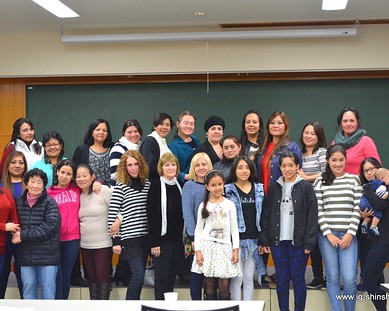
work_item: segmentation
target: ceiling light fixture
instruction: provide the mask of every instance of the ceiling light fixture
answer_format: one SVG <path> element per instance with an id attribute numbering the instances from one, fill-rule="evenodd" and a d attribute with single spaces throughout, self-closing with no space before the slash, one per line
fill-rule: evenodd
<path id="1" fill-rule="evenodd" d="M 204 16 L 207 14 L 204 12 L 194 12 L 193 15 L 198 16 Z"/>
<path id="2" fill-rule="evenodd" d="M 322 0 L 322 10 L 343 10 L 346 8 L 348 0 Z"/>
<path id="3" fill-rule="evenodd" d="M 175 41 L 201 41 L 224 40 L 243 40 L 266 39 L 302 38 L 344 37 L 353 37 L 357 35 L 357 28 L 337 28 L 321 29 L 282 30 L 269 30 L 247 31 L 230 31 L 208 32 L 165 33 L 126 34 L 87 35 L 62 35 L 62 42 L 65 43 L 75 44 L 90 43 L 112 43 L 135 42 L 152 42 Z"/>
<path id="4" fill-rule="evenodd" d="M 79 17 L 79 15 L 71 9 L 64 4 L 58 0 L 33 0 L 33 2 L 34 2 L 51 13 L 55 15 L 60 18 L 70 18 Z"/>

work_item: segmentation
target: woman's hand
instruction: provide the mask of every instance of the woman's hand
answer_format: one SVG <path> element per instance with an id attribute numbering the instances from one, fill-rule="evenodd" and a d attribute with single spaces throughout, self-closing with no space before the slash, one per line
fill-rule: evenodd
<path id="1" fill-rule="evenodd" d="M 159 257 L 161 253 L 160 247 L 155 247 L 151 248 L 151 255 L 156 256 L 154 257 Z"/>
<path id="2" fill-rule="evenodd" d="M 109 232 L 109 236 L 112 238 L 119 236 L 120 230 L 121 222 L 119 218 L 116 218 L 114 223 L 111 226 Z"/>
<path id="3" fill-rule="evenodd" d="M 269 246 L 264 247 L 260 246 L 258 246 L 258 250 L 259 254 L 270 253 L 271 251 Z"/>
<path id="4" fill-rule="evenodd" d="M 237 264 L 239 261 L 239 249 L 237 248 L 238 249 L 233 249 L 232 259 L 231 260 L 233 264 Z"/>
<path id="5" fill-rule="evenodd" d="M 204 262 L 204 258 L 200 250 L 199 250 L 195 252 L 196 262 L 199 266 L 202 266 Z"/>
<path id="6" fill-rule="evenodd" d="M 331 233 L 329 233 L 326 237 L 332 246 L 336 248 L 338 247 L 340 243 L 340 239 L 333 234 Z"/>
<path id="7" fill-rule="evenodd" d="M 310 254 L 311 252 L 312 251 L 308 249 L 304 249 L 304 253 L 306 254 Z"/>
<path id="8" fill-rule="evenodd" d="M 354 236 L 349 233 L 347 233 L 341 238 L 343 239 L 341 239 L 339 244 L 340 248 L 344 249 L 349 247 L 352 241 L 353 237 Z"/>
<path id="9" fill-rule="evenodd" d="M 116 245 L 112 247 L 113 251 L 113 253 L 120 255 L 122 250 L 122 249 L 121 245 Z"/>
<path id="10" fill-rule="evenodd" d="M 297 172 L 298 175 L 304 179 L 308 179 L 308 175 L 305 174 L 303 170 L 304 169 L 298 169 Z"/>
<path id="11" fill-rule="evenodd" d="M 21 241 L 20 231 L 18 231 L 14 233 L 12 237 L 12 243 L 15 244 L 19 244 L 23 241 Z"/>
<path id="12" fill-rule="evenodd" d="M 364 219 L 368 217 L 372 217 L 374 216 L 374 212 L 371 208 L 370 211 L 367 207 L 366 209 L 362 211 L 360 209 L 359 212 L 361 215 L 362 219 Z"/>
<path id="13" fill-rule="evenodd" d="M 5 231 L 9 231 L 13 233 L 13 234 L 17 232 L 18 231 L 20 231 L 20 224 L 16 224 L 11 222 L 10 223 L 6 223 L 5 226 Z"/>
<path id="14" fill-rule="evenodd" d="M 92 187 L 94 193 L 99 194 L 102 188 L 102 183 L 99 181 L 94 181 Z"/>

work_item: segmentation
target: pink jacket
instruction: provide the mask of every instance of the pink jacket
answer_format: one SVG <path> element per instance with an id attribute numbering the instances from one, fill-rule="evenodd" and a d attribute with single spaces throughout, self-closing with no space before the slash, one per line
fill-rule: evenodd
<path id="1" fill-rule="evenodd" d="M 80 197 L 81 191 L 73 181 L 67 187 L 63 189 L 56 186 L 50 186 L 47 191 L 48 195 L 54 199 L 58 205 L 61 218 L 60 241 L 67 241 L 80 239 L 80 224 L 78 216 L 80 205 Z"/>

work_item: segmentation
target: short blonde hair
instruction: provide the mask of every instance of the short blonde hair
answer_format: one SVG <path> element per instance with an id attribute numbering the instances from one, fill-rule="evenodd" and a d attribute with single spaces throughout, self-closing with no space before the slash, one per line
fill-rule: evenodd
<path id="1" fill-rule="evenodd" d="M 195 154 L 192 159 L 190 164 L 189 177 L 191 179 L 197 182 L 199 182 L 198 177 L 195 171 L 195 166 L 198 160 L 202 157 L 205 159 L 208 165 L 208 170 L 212 170 L 213 168 L 213 166 L 208 154 L 207 154 L 203 152 L 198 152 L 200 153 Z"/>
<path id="2" fill-rule="evenodd" d="M 168 152 L 163 154 L 162 155 L 158 161 L 157 170 L 159 175 L 162 176 L 163 176 L 163 172 L 162 167 L 167 163 L 172 162 L 170 163 L 175 163 L 177 167 L 177 175 L 179 174 L 180 168 L 178 159 L 174 156 L 174 154 Z"/>
<path id="3" fill-rule="evenodd" d="M 149 173 L 149 168 L 145 160 L 139 151 L 131 150 L 127 150 L 121 157 L 119 164 L 117 168 L 117 176 L 116 181 L 128 185 L 131 183 L 131 178 L 127 170 L 127 160 L 130 156 L 131 157 L 138 161 L 139 167 L 139 180 L 140 178 L 142 184 L 144 185 L 148 177 Z"/>

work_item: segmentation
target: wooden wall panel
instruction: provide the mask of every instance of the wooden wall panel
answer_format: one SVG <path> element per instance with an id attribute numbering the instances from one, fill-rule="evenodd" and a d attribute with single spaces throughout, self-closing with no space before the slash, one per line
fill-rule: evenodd
<path id="1" fill-rule="evenodd" d="M 25 92 L 25 84 L 24 80 L 20 79 L 0 79 L 0 156 L 1 156 L 6 145 L 10 140 L 12 132 L 12 126 L 15 120 L 20 117 L 24 117 L 26 115 Z"/>

